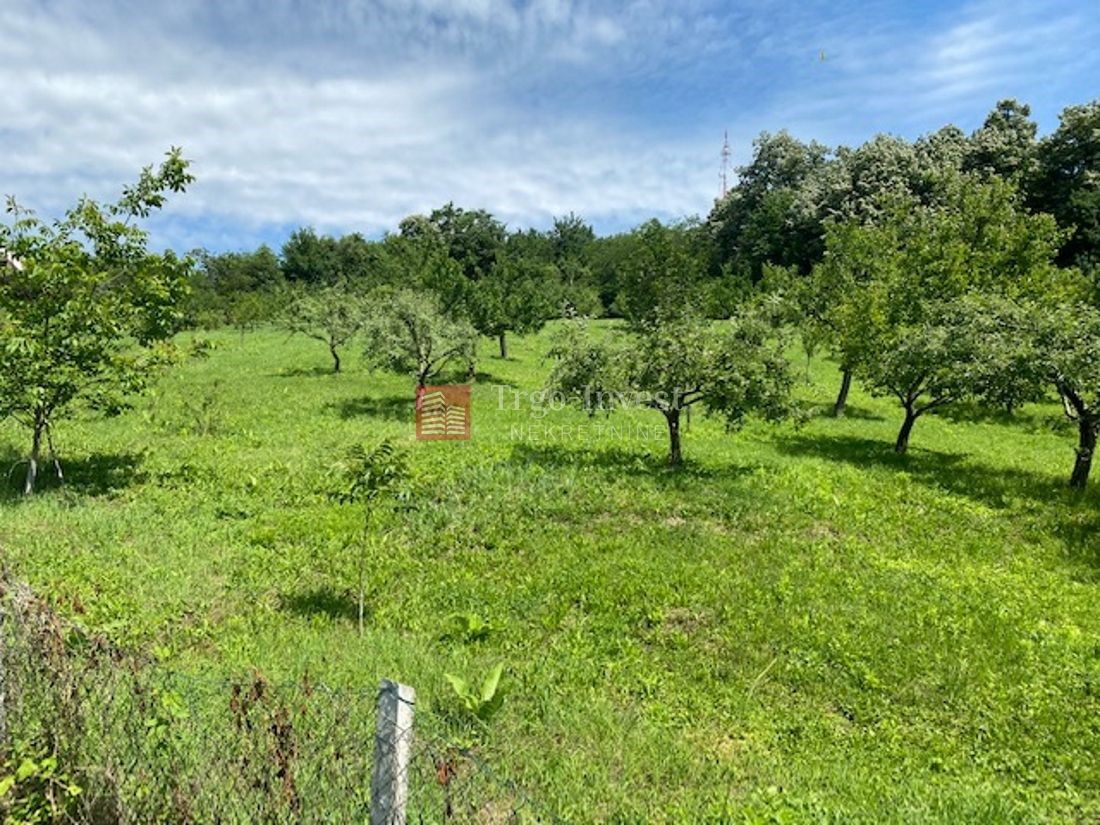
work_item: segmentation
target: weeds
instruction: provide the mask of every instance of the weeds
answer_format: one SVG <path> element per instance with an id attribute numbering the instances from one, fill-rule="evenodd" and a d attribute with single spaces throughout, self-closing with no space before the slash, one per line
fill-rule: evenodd
<path id="1" fill-rule="evenodd" d="M 256 331 L 238 348 L 235 331 L 211 335 L 226 345 L 164 377 L 158 398 L 113 420 L 79 419 L 57 429 L 67 445 L 66 491 L 0 501 L 0 544 L 10 565 L 69 619 L 117 644 L 165 649 L 163 667 L 210 677 L 218 687 L 170 681 L 158 686 L 183 698 L 189 715 L 177 721 L 152 690 L 144 694 L 142 719 L 168 717 L 157 747 L 179 753 L 180 770 L 127 781 L 178 783 L 177 796 L 205 804 L 188 783 L 215 770 L 239 774 L 222 759 L 200 769 L 197 737 L 230 751 L 229 686 L 254 667 L 280 685 L 299 754 L 293 782 L 307 819 L 313 799 L 335 800 L 340 781 L 309 779 L 326 739 L 350 778 L 367 754 L 348 748 L 333 705 L 312 698 L 299 715 L 302 673 L 343 690 L 373 693 L 381 677 L 397 678 L 418 688 L 418 717 L 432 727 L 430 785 L 440 795 L 439 764 L 459 771 L 451 786 L 455 811 L 490 819 L 484 796 L 462 795 L 480 758 L 568 821 L 842 821 L 846 822 L 1089 821 L 1100 817 L 1096 719 L 1100 717 L 1100 495 L 1094 490 L 1078 501 L 1063 492 L 1072 446 L 1049 426 L 1063 417 L 1057 405 L 1029 405 L 1008 416 L 931 416 L 909 457 L 892 456 L 896 411 L 853 386 L 847 418 L 815 417 L 800 428 L 750 425 L 735 436 L 701 415 L 684 436 L 688 464 L 678 473 L 661 466 L 668 445 L 629 425 L 649 419 L 624 410 L 611 431 L 573 410 L 541 410 L 538 423 L 573 428 L 571 437 L 529 438 L 533 413 L 493 383 L 535 392 L 544 384 L 551 333 L 512 341 L 511 358 L 474 386 L 470 442 L 414 442 L 411 415 L 415 391 L 406 378 L 366 372 L 349 356 L 343 381 L 320 380 L 309 371 L 329 369 L 324 350 L 274 332 Z M 385 438 L 406 455 L 416 482 L 415 508 L 399 506 L 385 522 L 386 552 L 371 550 L 364 571 L 366 614 L 362 636 L 357 633 L 356 563 L 346 542 L 363 531 L 363 507 L 333 500 L 333 466 L 351 444 L 376 445 Z M 236 437 L 180 437 L 179 428 L 149 427 L 141 415 L 155 402 L 162 420 L 182 421 L 184 400 L 217 382 Z M 499 662 L 507 662 L 508 696 L 485 729 L 477 728 L 443 674 L 461 675 L 474 693 Z M 825 406 L 836 395 L 837 365 L 814 358 L 803 400 Z M 270 755 L 274 703 L 251 710 Z M 19 457 L 23 435 L 0 424 L 0 451 Z M 82 787 L 81 806 L 103 782 L 87 783 L 60 757 L 59 772 Z M 370 724 L 351 719 L 347 735 L 370 742 Z M 137 454 L 141 465 L 99 460 Z M 461 748 L 477 730 L 476 752 Z"/>

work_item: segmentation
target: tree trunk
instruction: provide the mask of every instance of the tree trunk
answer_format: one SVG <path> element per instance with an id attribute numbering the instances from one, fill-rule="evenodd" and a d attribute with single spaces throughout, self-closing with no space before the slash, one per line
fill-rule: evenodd
<path id="1" fill-rule="evenodd" d="M 341 372 L 341 361 L 336 346 L 330 343 L 329 347 L 331 356 L 332 356 L 334 365 L 333 368 L 333 372 L 337 374 Z"/>
<path id="2" fill-rule="evenodd" d="M 1079 442 L 1074 469 L 1069 485 L 1074 489 L 1079 490 L 1085 489 L 1090 473 L 1093 456 L 1096 448 L 1098 424 L 1100 423 L 1089 418 L 1084 418 L 1079 421 Z"/>
<path id="3" fill-rule="evenodd" d="M 680 409 L 673 409 L 665 412 L 665 416 L 668 424 L 670 442 L 669 465 L 675 467 L 682 464 L 682 457 L 680 431 Z"/>
<path id="4" fill-rule="evenodd" d="M 503 331 L 498 334 L 499 350 L 501 359 L 508 359 L 508 350 L 507 345 L 506 332 Z"/>
<path id="5" fill-rule="evenodd" d="M 49 424 L 45 425 L 45 434 L 47 445 L 56 476 L 59 484 L 64 485 L 65 480 L 61 463 L 52 436 L 52 430 Z"/>
<path id="6" fill-rule="evenodd" d="M 915 413 L 912 407 L 906 407 L 906 416 L 896 442 L 895 448 L 895 452 L 900 455 L 906 454 L 908 449 L 910 436 L 914 425 L 920 413 Z"/>
<path id="7" fill-rule="evenodd" d="M 842 384 L 837 398 L 834 405 L 833 412 L 834 417 L 840 418 L 844 417 L 846 410 L 846 406 L 851 386 L 852 378 L 852 373 L 850 369 L 842 368 Z"/>
<path id="8" fill-rule="evenodd" d="M 357 614 L 358 635 L 362 636 L 364 632 L 364 620 L 365 590 L 364 586 L 365 564 L 365 548 L 361 548 L 358 569 L 358 591 Z"/>
<path id="9" fill-rule="evenodd" d="M 36 419 L 33 430 L 32 447 L 29 459 L 23 494 L 27 496 L 31 495 L 34 491 L 38 473 L 38 466 L 41 454 L 42 439 L 45 429 L 45 423 Z"/>

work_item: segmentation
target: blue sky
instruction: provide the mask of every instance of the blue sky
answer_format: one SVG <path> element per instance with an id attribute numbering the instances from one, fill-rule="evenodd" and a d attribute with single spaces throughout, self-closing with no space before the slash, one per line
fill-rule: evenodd
<path id="1" fill-rule="evenodd" d="M 107 199 L 170 145 L 182 145 L 200 180 L 151 224 L 156 245 L 223 250 L 281 244 L 293 226 L 308 224 L 329 232 L 359 231 L 372 238 L 395 228 L 401 217 L 445 203 L 487 208 L 514 227 L 546 227 L 553 216 L 576 211 L 605 233 L 627 228 L 646 218 L 706 214 L 717 192 L 722 131 L 729 130 L 735 164 L 747 161 L 755 134 L 782 129 L 831 144 L 858 144 L 880 131 L 915 137 L 950 122 L 971 131 L 1000 97 L 1015 97 L 1030 103 L 1043 133 L 1053 128 L 1062 107 L 1100 97 L 1100 15 L 1088 0 L 948 3 L 660 0 L 614 3 L 571 0 L 101 0 L 0 0 L 0 82 L 7 93 L 0 121 L 0 192 L 53 215 L 84 193 Z"/>

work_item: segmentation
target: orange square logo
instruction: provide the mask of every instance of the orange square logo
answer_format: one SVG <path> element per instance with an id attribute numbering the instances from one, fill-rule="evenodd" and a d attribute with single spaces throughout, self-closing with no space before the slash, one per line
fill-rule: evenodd
<path id="1" fill-rule="evenodd" d="M 467 385 L 418 386 L 416 402 L 416 436 L 418 440 L 469 440 L 471 430 L 471 387 Z"/>

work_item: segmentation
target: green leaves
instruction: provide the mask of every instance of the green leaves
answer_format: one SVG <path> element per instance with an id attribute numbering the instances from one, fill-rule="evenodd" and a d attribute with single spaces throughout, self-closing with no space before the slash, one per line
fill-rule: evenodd
<path id="1" fill-rule="evenodd" d="M 832 226 L 828 232 L 826 257 L 815 269 L 803 302 L 820 301 L 810 324 L 824 331 L 842 363 L 868 384 L 873 393 L 895 396 L 911 416 L 965 398 L 976 398 L 1011 407 L 1039 396 L 1032 361 L 987 322 L 998 316 L 990 302 L 1014 300 L 1056 302 L 1085 291 L 1078 273 L 1061 271 L 1052 262 L 1062 235 L 1051 218 L 1024 212 L 1011 183 L 948 172 L 938 179 L 936 203 L 924 206 L 913 200 L 899 201 L 874 223 L 849 222 Z"/>
<path id="2" fill-rule="evenodd" d="M 146 232 L 132 220 L 146 217 L 165 202 L 167 193 L 182 191 L 193 179 L 179 150 L 174 148 L 160 167 L 144 169 L 138 182 L 125 190 L 118 203 L 105 205 L 84 197 L 58 222 L 48 223 L 9 200 L 10 223 L 0 226 L 0 244 L 20 266 L 0 261 L 0 328 L 7 344 L 0 349 L 0 416 L 14 415 L 40 433 L 65 414 L 76 400 L 114 399 L 103 408 L 120 409 L 126 397 L 142 390 L 158 366 L 134 351 L 166 340 L 178 329 L 192 261 L 167 253 L 159 255 L 148 252 Z"/>
<path id="3" fill-rule="evenodd" d="M 472 370 L 476 354 L 477 334 L 469 323 L 455 319 L 445 313 L 438 297 L 432 293 L 409 290 L 399 290 L 392 293 L 381 293 L 376 296 L 376 310 L 367 323 L 365 333 L 368 344 L 365 355 L 374 367 L 411 374 L 421 386 L 449 366 L 465 367 L 468 372 Z"/>
<path id="4" fill-rule="evenodd" d="M 571 324 L 550 352 L 557 361 L 547 383 L 548 390 L 559 393 L 592 413 L 630 405 L 654 409 L 667 416 L 670 428 L 675 428 L 681 411 L 700 403 L 710 411 L 722 416 L 730 427 L 737 426 L 747 415 L 756 414 L 773 421 L 791 415 L 790 393 L 794 380 L 784 351 L 786 338 L 762 313 L 746 310 L 739 318 L 724 322 L 709 322 L 690 312 L 665 312 L 635 324 L 629 335 L 613 341 L 591 339 L 583 321 Z M 669 460 L 677 462 L 675 445 Z"/>
<path id="5" fill-rule="evenodd" d="M 367 301 L 351 288 L 346 281 L 333 285 L 305 288 L 297 291 L 284 312 L 283 325 L 292 333 L 298 333 L 322 342 L 328 346 L 336 373 L 340 372 L 341 362 L 339 352 L 364 326 L 367 309 Z"/>
<path id="6" fill-rule="evenodd" d="M 67 776 L 60 768 L 56 757 L 51 755 L 39 757 L 25 756 L 8 762 L 8 771 L 0 779 L 0 800 L 5 812 L 5 821 L 28 825 L 52 822 L 67 818 L 76 800 L 83 792 L 83 788 Z"/>
<path id="7" fill-rule="evenodd" d="M 483 723 L 488 723 L 502 707 L 505 696 L 501 683 L 505 664 L 501 662 L 491 669 L 482 681 L 480 689 L 476 690 L 463 678 L 447 672 L 445 677 L 464 710 Z"/>
<path id="8" fill-rule="evenodd" d="M 446 627 L 442 635 L 443 639 L 457 640 L 467 643 L 485 641 L 493 632 L 498 629 L 495 623 L 472 612 L 450 614 L 446 621 Z"/>
<path id="9" fill-rule="evenodd" d="M 406 453 L 401 450 L 388 438 L 371 449 L 357 444 L 348 450 L 345 460 L 335 468 L 338 486 L 333 497 L 342 503 L 361 502 L 370 507 L 378 500 L 388 496 L 394 500 L 406 499 L 409 495 L 408 483 L 411 477 Z"/>

